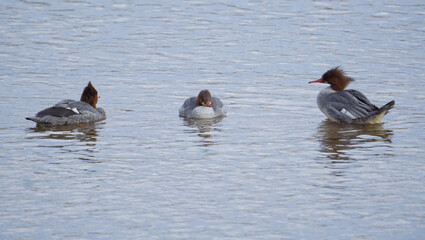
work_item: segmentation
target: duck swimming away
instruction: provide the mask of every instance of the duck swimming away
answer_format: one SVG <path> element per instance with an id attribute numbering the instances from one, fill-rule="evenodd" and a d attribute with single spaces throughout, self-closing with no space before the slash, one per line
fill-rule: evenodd
<path id="1" fill-rule="evenodd" d="M 97 91 L 90 82 L 85 88 L 81 96 L 80 101 L 76 101 L 68 99 L 62 101 L 53 106 L 54 107 L 47 108 L 39 112 L 33 117 L 28 117 L 25 119 L 33 121 L 40 124 L 63 125 L 73 124 L 94 122 L 106 119 L 106 113 L 102 108 L 98 108 L 97 105 L 99 96 Z"/>
<path id="2" fill-rule="evenodd" d="M 371 123 L 380 123 L 383 118 L 394 105 L 395 104 L 394 100 L 389 102 L 380 108 L 371 103 L 364 94 L 356 90 L 344 90 L 350 82 L 355 80 L 345 75 L 344 71 L 338 67 L 331 69 L 324 73 L 320 79 L 308 82 L 311 83 L 326 83 L 331 85 L 320 91 L 317 97 L 317 104 L 320 110 L 331 120 L 335 122 L 344 123 L 364 124 Z"/>
<path id="3" fill-rule="evenodd" d="M 198 119 L 213 118 L 225 115 L 227 111 L 220 99 L 212 96 L 209 90 L 201 90 L 197 97 L 191 97 L 185 100 L 185 101 L 179 110 L 179 115 L 182 117 Z"/>

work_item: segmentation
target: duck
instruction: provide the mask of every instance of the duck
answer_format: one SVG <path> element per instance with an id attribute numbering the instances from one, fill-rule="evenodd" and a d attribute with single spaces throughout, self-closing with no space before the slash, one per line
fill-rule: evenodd
<path id="1" fill-rule="evenodd" d="M 179 110 L 179 115 L 185 118 L 200 119 L 204 119 L 213 118 L 226 115 L 227 111 L 220 99 L 216 97 L 211 95 L 210 91 L 206 89 L 199 92 L 197 97 L 193 96 L 185 100 L 183 104 Z"/>
<path id="2" fill-rule="evenodd" d="M 26 119 L 36 122 L 37 124 L 58 125 L 69 125 L 74 124 L 95 122 L 100 121 L 106 119 L 106 115 L 105 111 L 101 108 L 96 106 L 99 98 L 98 93 L 90 81 L 84 89 L 81 96 L 80 101 L 70 100 L 72 99 L 66 99 L 59 102 L 53 106 L 45 109 L 39 112 L 32 117 L 26 117 Z"/>
<path id="3" fill-rule="evenodd" d="M 362 93 L 354 89 L 344 90 L 354 79 L 350 77 L 346 76 L 345 72 L 339 67 L 335 67 L 324 73 L 321 78 L 308 83 L 325 83 L 331 85 L 320 91 L 317 97 L 317 104 L 322 113 L 330 120 L 344 124 L 368 124 L 381 123 L 382 119 L 395 104 L 394 100 L 391 101 L 379 108 L 368 100 L 369 99 Z"/>

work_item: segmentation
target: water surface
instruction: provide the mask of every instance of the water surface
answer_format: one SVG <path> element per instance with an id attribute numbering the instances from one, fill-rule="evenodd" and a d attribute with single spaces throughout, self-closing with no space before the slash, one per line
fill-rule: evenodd
<path id="1" fill-rule="evenodd" d="M 0 3 L 0 226 L 2 239 L 368 239 L 419 239 L 425 235 L 425 173 L 424 169 L 425 139 L 425 50 L 425 4 L 419 1 L 388 1 L 384 4 L 373 1 L 217 1 L 158 1 L 154 3 L 133 1 L 127 3 L 90 1 L 47 2 L 42 1 L 4 1 Z M 341 65 L 355 81 L 350 87 L 363 92 L 379 107 L 394 98 L 396 105 L 381 124 L 368 126 L 339 125 L 328 121 L 316 106 L 316 95 L 325 85 L 306 83 L 319 78 L 327 69 Z M 25 118 L 65 98 L 78 99 L 87 81 L 92 81 L 101 97 L 98 105 L 106 110 L 109 119 L 102 122 L 75 127 L 38 128 Z M 227 106 L 228 114 L 225 118 L 208 121 L 186 120 L 178 117 L 178 109 L 186 98 L 196 95 L 201 89 L 208 89 Z"/>

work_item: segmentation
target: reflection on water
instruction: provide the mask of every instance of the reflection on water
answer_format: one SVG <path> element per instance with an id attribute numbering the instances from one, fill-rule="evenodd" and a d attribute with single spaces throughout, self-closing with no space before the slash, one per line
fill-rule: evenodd
<path id="1" fill-rule="evenodd" d="M 73 125 L 57 126 L 53 126 L 38 124 L 33 128 L 28 128 L 27 131 L 30 135 L 26 139 L 46 139 L 79 140 L 82 142 L 96 142 L 97 136 L 98 136 L 95 123 L 88 123 L 86 124 Z M 34 135 L 30 133 L 37 133 Z"/>
<path id="2" fill-rule="evenodd" d="M 70 154 L 80 160 L 92 163 L 98 163 L 102 162 L 95 156 L 98 151 L 96 147 L 96 143 L 98 135 L 97 128 L 103 124 L 86 123 L 88 124 L 71 125 L 67 126 L 59 126 L 37 125 L 36 127 L 27 129 L 27 135 L 26 139 L 34 140 L 38 143 L 34 151 L 42 153 L 52 151 L 56 154 Z M 60 160 L 53 163 L 59 164 Z M 49 140 L 55 140 L 53 141 L 47 141 Z M 45 150 L 50 149 L 52 150 Z"/>
<path id="3" fill-rule="evenodd" d="M 200 133 L 199 136 L 206 137 L 212 137 L 209 135 L 203 133 L 208 133 L 212 131 L 213 125 L 220 122 L 224 117 L 222 116 L 220 117 L 219 117 L 211 119 L 188 119 L 184 118 L 184 125 L 186 126 L 193 127 L 197 127 Z"/>
<path id="4" fill-rule="evenodd" d="M 211 119 L 193 119 L 183 118 L 184 124 L 183 122 L 184 125 L 193 128 L 190 132 L 194 133 L 196 132 L 198 136 L 202 138 L 202 146 L 209 146 L 214 144 L 211 137 L 212 137 L 212 131 L 215 130 L 219 130 L 213 127 L 218 123 L 221 122 L 224 117 L 225 116 L 223 116 Z"/>
<path id="5" fill-rule="evenodd" d="M 320 151 L 326 155 L 333 163 L 345 162 L 350 159 L 347 153 L 350 150 L 368 147 L 367 143 L 380 142 L 386 142 L 391 143 L 391 137 L 393 134 L 392 130 L 388 130 L 383 127 L 383 124 L 365 124 L 361 125 L 349 124 L 341 124 L 333 122 L 329 120 L 325 120 L 318 128 L 317 137 L 319 139 L 321 148 Z"/>

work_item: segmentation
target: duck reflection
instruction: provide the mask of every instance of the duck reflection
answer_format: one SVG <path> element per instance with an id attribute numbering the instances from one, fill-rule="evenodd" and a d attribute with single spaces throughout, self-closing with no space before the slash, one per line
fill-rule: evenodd
<path id="1" fill-rule="evenodd" d="M 184 118 L 184 125 L 193 128 L 197 128 L 198 136 L 203 138 L 203 146 L 207 146 L 215 144 L 214 143 L 211 139 L 212 136 L 211 131 L 216 130 L 213 126 L 220 122 L 221 122 L 224 117 L 216 117 L 218 118 L 206 119 L 194 119 Z"/>
<path id="2" fill-rule="evenodd" d="M 358 148 L 366 147 L 364 144 L 376 142 L 386 142 L 391 143 L 391 137 L 393 134 L 392 130 L 384 129 L 383 124 L 361 124 L 363 125 L 347 124 L 344 125 L 327 120 L 325 120 L 318 128 L 317 136 L 320 142 L 321 147 L 320 151 L 326 155 L 333 163 L 341 163 L 350 160 L 347 151 Z"/>
<path id="3" fill-rule="evenodd" d="M 51 126 L 43 124 L 37 124 L 36 127 L 27 129 L 27 133 L 36 133 L 38 135 L 26 137 L 29 139 L 48 139 L 71 140 L 78 140 L 82 142 L 96 142 L 98 134 L 96 128 L 97 125 L 93 123 L 88 123 L 84 124 L 73 125 L 57 126 Z"/>
<path id="4" fill-rule="evenodd" d="M 27 129 L 27 139 L 35 140 L 38 149 L 48 148 L 53 150 L 53 153 L 48 150 L 37 150 L 35 151 L 49 152 L 52 154 L 72 154 L 70 155 L 83 161 L 93 163 L 98 163 L 103 162 L 96 158 L 97 151 L 96 147 L 96 143 L 98 135 L 97 131 L 101 126 L 103 124 L 88 123 L 86 124 L 64 126 L 35 125 L 36 127 Z M 43 141 L 46 140 L 56 140 L 54 141 Z M 76 144 L 76 142 L 80 142 L 80 144 Z"/>

